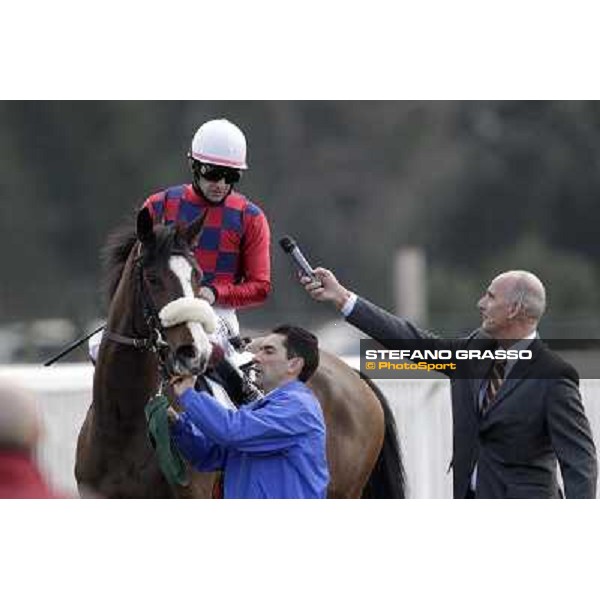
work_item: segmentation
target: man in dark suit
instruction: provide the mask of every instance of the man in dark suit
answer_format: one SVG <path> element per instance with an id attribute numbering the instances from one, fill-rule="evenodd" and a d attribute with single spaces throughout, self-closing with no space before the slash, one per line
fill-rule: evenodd
<path id="1" fill-rule="evenodd" d="M 580 396 L 578 375 L 575 369 L 545 347 L 537 335 L 537 326 L 545 310 L 546 298 L 544 286 L 536 276 L 526 271 L 512 271 L 501 274 L 493 280 L 478 303 L 482 321 L 481 327 L 465 339 L 443 342 L 404 319 L 393 315 L 353 293 L 340 284 L 330 270 L 317 268 L 314 280 L 305 277 L 300 280 L 312 297 L 319 301 L 330 301 L 343 313 L 348 322 L 384 345 L 398 347 L 398 341 L 426 340 L 445 348 L 462 349 L 481 348 L 482 343 L 495 348 L 532 350 L 533 360 L 474 361 L 458 377 L 450 370 L 453 414 L 453 481 L 455 498 L 557 498 L 562 495 L 557 478 L 557 458 L 561 469 L 565 495 L 569 498 L 596 498 L 597 466 L 596 452 L 589 424 Z"/>

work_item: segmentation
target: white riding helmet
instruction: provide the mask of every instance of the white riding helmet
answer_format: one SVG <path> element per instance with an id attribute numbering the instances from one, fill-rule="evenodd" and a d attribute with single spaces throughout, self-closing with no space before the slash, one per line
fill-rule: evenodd
<path id="1" fill-rule="evenodd" d="M 207 121 L 198 129 L 192 141 L 191 150 L 191 157 L 195 160 L 205 163 L 242 170 L 247 169 L 246 156 L 246 140 L 244 134 L 236 125 L 225 119 Z"/>

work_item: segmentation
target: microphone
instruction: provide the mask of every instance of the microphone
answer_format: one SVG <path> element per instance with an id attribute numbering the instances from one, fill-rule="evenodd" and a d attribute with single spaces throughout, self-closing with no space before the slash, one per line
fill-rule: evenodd
<path id="1" fill-rule="evenodd" d="M 308 277 L 315 279 L 315 275 L 312 268 L 294 240 L 290 236 L 285 236 L 279 240 L 280 245 L 285 253 L 289 255 L 303 274 Z"/>

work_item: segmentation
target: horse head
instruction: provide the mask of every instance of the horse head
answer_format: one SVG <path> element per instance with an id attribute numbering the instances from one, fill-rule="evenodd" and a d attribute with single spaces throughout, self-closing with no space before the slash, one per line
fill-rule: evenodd
<path id="1" fill-rule="evenodd" d="M 161 367 L 163 380 L 176 375 L 201 373 L 206 369 L 212 352 L 212 345 L 207 336 L 215 330 L 217 318 L 211 306 L 204 300 L 197 297 L 202 273 L 191 251 L 202 230 L 205 214 L 188 225 L 155 225 L 148 209 L 144 208 L 137 215 L 137 236 L 138 244 L 134 267 L 137 271 L 138 296 L 141 300 L 143 318 L 150 333 Z"/>

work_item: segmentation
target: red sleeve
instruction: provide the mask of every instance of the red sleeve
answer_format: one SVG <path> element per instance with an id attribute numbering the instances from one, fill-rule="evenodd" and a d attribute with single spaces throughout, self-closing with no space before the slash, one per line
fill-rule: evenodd
<path id="1" fill-rule="evenodd" d="M 141 208 L 148 208 L 154 222 L 158 222 L 162 220 L 164 212 L 164 200 L 165 196 L 164 192 L 159 192 L 148 197 L 143 204 Z"/>
<path id="2" fill-rule="evenodd" d="M 256 209 L 256 212 L 245 212 L 244 231 L 240 251 L 240 258 L 243 278 L 241 283 L 214 282 L 210 285 L 215 289 L 217 297 L 216 304 L 233 308 L 244 307 L 262 304 L 266 299 L 271 289 L 270 238 L 270 232 L 267 220 L 262 211 Z"/>

